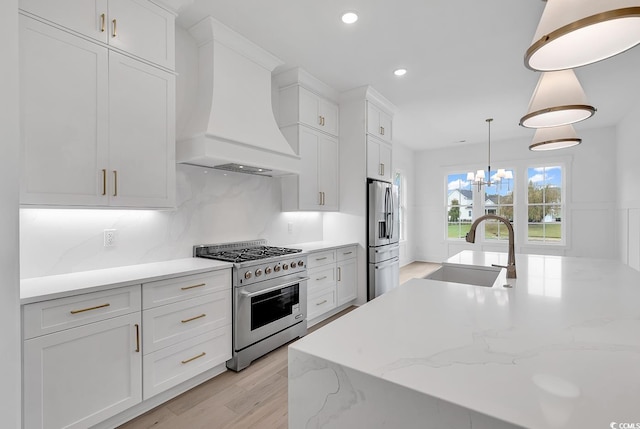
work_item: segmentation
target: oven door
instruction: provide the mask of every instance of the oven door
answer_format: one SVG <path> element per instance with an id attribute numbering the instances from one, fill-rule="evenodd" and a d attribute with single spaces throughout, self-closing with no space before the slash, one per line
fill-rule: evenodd
<path id="1" fill-rule="evenodd" d="M 234 351 L 239 351 L 267 337 L 305 320 L 306 316 L 307 290 L 307 283 L 308 277 L 301 277 L 299 273 L 246 286 L 236 287 L 234 291 Z"/>

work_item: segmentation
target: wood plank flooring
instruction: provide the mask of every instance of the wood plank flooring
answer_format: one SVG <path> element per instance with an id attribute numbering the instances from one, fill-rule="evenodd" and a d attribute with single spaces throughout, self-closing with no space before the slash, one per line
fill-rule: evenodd
<path id="1" fill-rule="evenodd" d="M 176 429 L 180 428 L 197 429 L 238 429 L 249 428 L 272 429 L 287 429 L 287 412 L 288 398 L 287 379 L 288 375 L 287 344 L 253 362 L 247 369 L 238 373 L 228 371 L 192 389 L 119 427 L 121 429 Z M 421 278 L 439 267 L 439 264 L 420 262 L 414 262 L 400 269 L 400 284 L 412 278 Z M 350 307 L 342 312 L 310 328 L 310 333 L 356 308 Z"/>

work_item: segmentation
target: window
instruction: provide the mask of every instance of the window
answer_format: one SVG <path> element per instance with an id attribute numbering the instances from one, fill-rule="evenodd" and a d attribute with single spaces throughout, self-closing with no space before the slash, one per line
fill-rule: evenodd
<path id="1" fill-rule="evenodd" d="M 396 171 L 394 179 L 394 183 L 398 188 L 399 210 L 398 217 L 399 215 L 399 220 L 400 240 L 406 240 L 406 212 L 407 214 L 406 206 L 407 202 L 406 193 L 406 179 L 402 172 Z"/>
<path id="2" fill-rule="evenodd" d="M 544 166 L 540 167 L 528 168 L 528 190 L 527 194 L 528 224 L 527 238 L 529 242 L 559 244 L 563 243 L 563 220 L 562 216 L 564 211 L 563 196 L 563 172 L 561 166 Z"/>
<path id="3" fill-rule="evenodd" d="M 490 176 L 493 186 L 484 186 L 484 196 L 483 201 L 485 214 L 491 214 L 507 218 L 513 225 L 514 221 L 514 201 L 513 170 L 505 169 L 502 177 L 498 176 L 497 171 L 492 171 Z M 485 220 L 485 240 L 508 240 L 508 229 L 502 222 L 494 220 Z"/>
<path id="4" fill-rule="evenodd" d="M 447 177 L 447 212 L 446 216 L 447 220 L 447 238 L 452 239 L 464 238 L 469 231 L 473 215 L 473 193 L 469 186 L 469 182 L 466 181 L 467 173 L 460 173 L 456 174 L 449 174 Z"/>

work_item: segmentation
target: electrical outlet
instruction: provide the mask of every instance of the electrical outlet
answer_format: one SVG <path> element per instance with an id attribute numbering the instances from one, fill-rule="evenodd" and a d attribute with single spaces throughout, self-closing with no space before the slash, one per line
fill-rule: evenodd
<path id="1" fill-rule="evenodd" d="M 288 223 L 288 233 L 291 234 L 293 233 L 293 225 L 294 227 L 293 223 Z"/>
<path id="2" fill-rule="evenodd" d="M 116 230 L 114 229 L 105 229 L 104 232 L 104 247 L 111 247 L 115 245 L 116 237 Z"/>

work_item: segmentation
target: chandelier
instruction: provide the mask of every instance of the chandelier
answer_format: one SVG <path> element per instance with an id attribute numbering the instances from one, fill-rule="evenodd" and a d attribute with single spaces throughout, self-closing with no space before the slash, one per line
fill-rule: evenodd
<path id="1" fill-rule="evenodd" d="M 467 172 L 467 181 L 477 186 L 478 192 L 480 192 L 482 186 L 485 185 L 487 186 L 500 185 L 503 179 L 512 179 L 513 175 L 512 171 L 507 171 L 504 169 L 500 168 L 492 178 L 491 175 L 491 169 L 490 165 L 491 151 L 491 123 L 494 118 L 489 118 L 485 120 L 488 125 L 488 165 L 486 175 L 484 170 L 477 170 L 475 174 L 472 172 Z"/>

